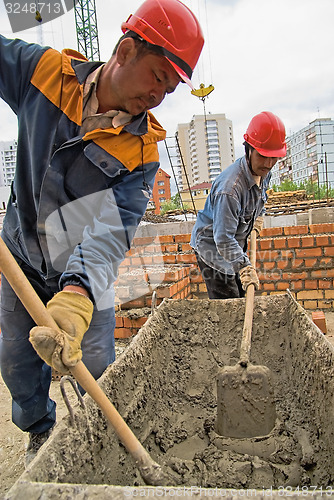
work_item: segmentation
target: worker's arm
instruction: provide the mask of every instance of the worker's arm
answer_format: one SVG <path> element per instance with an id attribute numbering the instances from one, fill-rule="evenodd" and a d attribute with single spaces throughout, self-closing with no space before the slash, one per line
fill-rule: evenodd
<path id="1" fill-rule="evenodd" d="M 250 265 L 249 258 L 240 245 L 236 237 L 237 231 L 242 235 L 243 232 L 245 238 L 249 231 L 249 226 L 250 222 L 242 220 L 240 203 L 233 196 L 219 192 L 215 197 L 213 205 L 213 235 L 216 246 L 219 253 L 229 265 L 230 273 L 237 273 L 243 267 Z"/>
<path id="2" fill-rule="evenodd" d="M 35 44 L 30 44 L 18 39 L 8 39 L 0 35 L 0 97 L 11 107 L 15 114 L 19 114 L 21 104 L 26 95 L 32 75 L 39 60 L 43 54 L 48 49 Z"/>
<path id="3" fill-rule="evenodd" d="M 156 161 L 144 166 L 145 170 L 144 175 L 141 168 L 136 169 L 132 172 L 120 175 L 120 180 L 114 187 L 105 191 L 104 197 L 99 207 L 92 206 L 90 210 L 97 212 L 91 225 L 85 228 L 82 242 L 75 247 L 67 262 L 66 268 L 60 279 L 61 288 L 70 285 L 80 286 L 87 290 L 91 299 L 97 304 L 98 308 L 104 308 L 103 302 L 105 297 L 110 296 L 107 300 L 108 307 L 112 307 L 112 287 L 117 278 L 118 269 L 131 245 L 132 240 L 142 217 L 145 212 L 154 182 L 154 178 L 159 165 Z"/>

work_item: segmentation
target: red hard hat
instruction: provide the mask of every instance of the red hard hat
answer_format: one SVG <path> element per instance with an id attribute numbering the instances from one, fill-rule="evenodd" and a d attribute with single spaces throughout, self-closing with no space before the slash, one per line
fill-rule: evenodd
<path id="1" fill-rule="evenodd" d="M 157 46 L 161 49 L 161 54 L 165 56 L 182 79 L 192 88 L 191 80 L 192 73 L 197 63 L 204 43 L 204 37 L 200 26 L 194 14 L 182 3 L 178 0 L 146 0 L 121 26 L 123 33 L 129 30 L 134 32 L 150 43 Z"/>
<path id="2" fill-rule="evenodd" d="M 286 155 L 285 128 L 281 119 L 272 113 L 265 111 L 253 117 L 244 136 L 245 141 L 253 147 L 260 155 L 267 157 L 283 157 Z"/>

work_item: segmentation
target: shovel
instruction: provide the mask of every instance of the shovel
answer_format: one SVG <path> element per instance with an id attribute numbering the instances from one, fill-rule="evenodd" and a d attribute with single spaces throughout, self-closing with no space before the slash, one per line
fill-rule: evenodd
<path id="1" fill-rule="evenodd" d="M 141 444 L 97 383 L 81 360 L 75 366 L 71 368 L 71 373 L 76 380 L 98 405 L 114 429 L 119 439 L 131 455 L 145 483 L 149 485 L 158 486 L 173 484 L 163 471 L 160 465 L 155 462 Z M 58 330 L 59 328 L 19 266 L 4 242 L 0 236 L 0 269 L 30 315 L 38 326 L 46 326 Z"/>
<path id="2" fill-rule="evenodd" d="M 248 438 L 267 435 L 275 426 L 276 412 L 273 392 L 271 372 L 268 367 L 249 364 L 254 303 L 255 286 L 251 284 L 247 287 L 244 323 L 239 362 L 234 366 L 226 366 L 219 373 L 217 379 L 217 414 L 216 427 L 217 433 L 223 436 L 235 438 Z M 250 261 L 255 269 L 256 263 L 256 231 L 252 229 L 250 240 Z"/>

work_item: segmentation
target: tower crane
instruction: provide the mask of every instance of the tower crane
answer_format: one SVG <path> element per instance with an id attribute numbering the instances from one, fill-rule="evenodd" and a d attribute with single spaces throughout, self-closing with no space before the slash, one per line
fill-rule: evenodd
<path id="1" fill-rule="evenodd" d="M 77 2 L 74 1 L 75 18 L 78 50 L 90 60 L 92 61 L 96 61 L 100 60 L 100 55 L 97 22 L 95 0 L 77 0 Z"/>

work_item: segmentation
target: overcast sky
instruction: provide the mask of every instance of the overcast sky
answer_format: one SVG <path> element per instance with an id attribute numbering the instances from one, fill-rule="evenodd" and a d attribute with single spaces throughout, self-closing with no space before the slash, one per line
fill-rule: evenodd
<path id="1" fill-rule="evenodd" d="M 334 63 L 333 59 L 334 43 L 334 0 L 184 0 L 185 4 L 193 10 L 201 23 L 206 42 L 197 68 L 194 73 L 193 82 L 197 89 L 202 82 L 206 86 L 213 84 L 215 89 L 206 100 L 206 112 L 225 113 L 227 118 L 232 120 L 233 126 L 236 157 L 243 155 L 243 135 L 252 116 L 264 110 L 269 110 L 279 115 L 285 124 L 288 135 L 299 130 L 318 117 L 334 117 Z M 43 39 L 43 43 L 59 50 L 65 47 L 77 48 L 73 10 L 61 17 L 42 26 L 42 36 L 40 27 L 13 34 L 4 7 L 4 3 L 0 0 L 0 32 L 11 38 L 18 37 L 30 42 L 39 42 Z M 141 4 L 141 0 L 96 0 L 101 60 L 108 60 L 116 42 L 121 35 L 120 25 Z M 168 136 L 174 136 L 178 123 L 188 123 L 194 114 L 203 114 L 203 102 L 191 95 L 188 85 L 180 84 L 174 94 L 167 96 L 162 105 L 154 110 L 154 114 L 167 131 Z M 17 133 L 16 118 L 6 104 L 0 101 L 0 140 L 10 140 L 15 138 Z M 171 174 L 165 152 L 161 150 L 162 167 Z"/>

